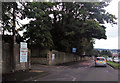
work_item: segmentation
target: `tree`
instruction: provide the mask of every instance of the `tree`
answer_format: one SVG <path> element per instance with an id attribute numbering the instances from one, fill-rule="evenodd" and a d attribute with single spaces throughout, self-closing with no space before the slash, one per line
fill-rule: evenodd
<path id="1" fill-rule="evenodd" d="M 112 57 L 112 53 L 110 51 L 104 50 L 103 51 L 102 50 L 100 54 L 102 55 L 100 56 Z"/>
<path id="2" fill-rule="evenodd" d="M 91 49 L 93 50 L 88 53 L 92 56 L 98 57 L 99 55 L 100 57 L 100 52 L 98 50 L 94 49 Z"/>
<path id="3" fill-rule="evenodd" d="M 9 31 L 6 33 L 11 33 L 12 39 L 13 40 L 9 43 L 11 43 L 12 51 L 13 54 L 10 56 L 12 56 L 11 61 L 11 63 L 13 71 L 14 71 L 15 67 L 15 53 L 16 49 L 15 51 L 15 45 L 14 44 L 16 41 L 16 35 L 20 35 L 17 33 L 16 27 L 16 23 L 19 24 L 17 17 L 20 18 L 20 14 L 22 14 L 22 10 L 24 9 L 19 8 L 17 2 L 3 2 L 2 5 L 3 9 L 2 7 L 2 25 L 3 29 L 2 27 L 3 30 L 3 37 L 6 38 L 4 37 L 5 33 L 4 32 L 7 31 Z"/>
<path id="4" fill-rule="evenodd" d="M 17 36 L 17 39 L 21 39 L 19 38 L 20 36 L 16 27 L 16 25 L 20 25 L 19 26 L 21 25 L 19 21 L 21 19 L 22 20 L 22 18 L 21 18 L 23 13 L 24 7 L 23 9 L 23 4 L 25 3 L 21 3 L 21 7 L 19 4 L 18 6 L 18 2 L 2 2 L 2 21 L 1 19 L 2 23 L 2 28 L 3 34 L 2 32 L 4 38 L 4 35 L 8 35 Z"/>
<path id="5" fill-rule="evenodd" d="M 89 48 L 87 49 L 87 45 L 91 45 L 89 43 L 93 44 L 93 42 L 90 42 L 94 39 L 93 38 L 101 39 L 105 39 L 107 38 L 105 34 L 106 30 L 105 32 L 106 27 L 100 24 L 104 24 L 104 21 L 109 22 L 107 23 L 115 24 L 114 20 L 116 19 L 115 16 L 112 15 L 108 13 L 107 14 L 103 8 L 108 5 L 104 2 L 94 3 L 96 2 L 86 3 L 74 3 L 70 2 L 72 3 L 59 3 L 56 7 L 54 11 L 53 12 L 55 13 L 52 13 L 54 17 L 53 18 L 53 27 L 54 27 L 51 31 L 53 38 L 54 43 L 55 45 L 55 49 L 62 51 L 66 51 L 68 47 L 69 48 L 76 47 L 78 49 L 78 53 L 80 51 L 84 51 L 89 49 Z M 61 10 L 56 10 L 57 8 L 61 8 Z M 81 53 L 82 55 L 82 52 Z"/>
<path id="6" fill-rule="evenodd" d="M 38 46 L 47 48 L 50 47 L 53 49 L 66 52 L 71 52 L 71 50 L 73 47 L 77 48 L 77 52 L 78 54 L 82 54 L 85 50 L 87 52 L 93 49 L 93 44 L 94 44 L 93 40 L 96 39 L 106 39 L 106 30 L 105 32 L 106 27 L 103 25 L 105 21 L 108 23 L 115 24 L 115 16 L 108 13 L 103 9 L 104 7 L 108 6 L 108 3 L 104 2 L 89 2 L 91 3 L 83 2 L 61 2 L 57 3 L 47 2 L 30 2 L 32 3 L 27 3 L 25 6 L 24 14 L 23 16 L 28 18 L 30 19 L 31 18 L 35 19 L 35 20 L 24 26 L 22 30 L 23 30 L 25 27 L 26 31 L 24 34 L 24 39 L 31 45 L 38 45 Z"/>
<path id="7" fill-rule="evenodd" d="M 51 35 L 50 31 L 52 28 L 52 24 L 50 20 L 51 20 L 50 15 L 49 17 L 50 13 L 50 8 L 53 7 L 53 4 L 48 2 L 44 3 L 46 2 L 31 2 L 33 3 L 28 2 L 25 6 L 24 15 L 25 17 L 34 19 L 34 21 L 32 21 L 28 24 L 27 24 L 20 28 L 22 31 L 25 27 L 26 28 L 26 32 L 24 32 L 23 38 L 27 41 L 30 46 L 37 46 L 41 48 L 51 48 L 53 45 L 52 35 Z"/>

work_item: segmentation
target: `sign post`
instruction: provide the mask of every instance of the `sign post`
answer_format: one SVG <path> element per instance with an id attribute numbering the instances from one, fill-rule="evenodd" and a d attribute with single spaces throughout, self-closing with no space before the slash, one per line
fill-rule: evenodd
<path id="1" fill-rule="evenodd" d="M 76 48 L 72 48 L 72 52 L 75 53 L 76 53 Z"/>
<path id="2" fill-rule="evenodd" d="M 76 61 L 76 55 L 75 57 L 76 49 L 77 48 L 72 48 L 72 52 L 74 53 L 74 61 Z"/>
<path id="3" fill-rule="evenodd" d="M 28 44 L 24 42 L 20 42 L 20 62 L 27 62 L 28 52 L 27 45 Z"/>

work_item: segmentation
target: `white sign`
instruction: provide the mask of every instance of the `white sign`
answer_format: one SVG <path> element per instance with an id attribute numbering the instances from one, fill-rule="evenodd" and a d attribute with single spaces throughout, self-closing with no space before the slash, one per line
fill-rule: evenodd
<path id="1" fill-rule="evenodd" d="M 55 54 L 52 54 L 52 60 L 56 59 L 55 58 Z"/>
<path id="2" fill-rule="evenodd" d="M 20 48 L 27 48 L 27 43 L 25 42 L 20 42 Z"/>
<path id="3" fill-rule="evenodd" d="M 20 50 L 21 52 L 26 51 L 28 51 L 28 49 L 26 48 L 20 48 Z"/>
<path id="4" fill-rule="evenodd" d="M 27 51 L 22 49 L 21 47 L 20 52 L 20 62 L 27 62 Z"/>
<path id="5" fill-rule="evenodd" d="M 23 42 L 20 42 L 20 62 L 27 62 L 28 49 L 27 48 L 27 43 Z"/>

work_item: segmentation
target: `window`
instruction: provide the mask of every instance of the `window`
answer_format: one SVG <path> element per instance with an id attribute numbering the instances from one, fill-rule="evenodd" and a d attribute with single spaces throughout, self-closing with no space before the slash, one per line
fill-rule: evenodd
<path id="1" fill-rule="evenodd" d="M 104 61 L 106 59 L 102 58 L 97 58 L 97 60 Z"/>

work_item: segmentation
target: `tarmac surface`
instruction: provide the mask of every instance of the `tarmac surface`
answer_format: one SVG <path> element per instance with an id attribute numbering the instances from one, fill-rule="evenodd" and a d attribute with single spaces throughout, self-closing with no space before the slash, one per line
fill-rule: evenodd
<path id="1" fill-rule="evenodd" d="M 88 60 L 90 61 L 86 61 L 79 63 L 77 63 L 73 65 L 67 66 L 39 66 L 39 68 L 37 68 L 37 65 L 32 67 L 34 69 L 38 69 L 43 70 L 49 72 L 50 72 L 50 74 L 44 77 L 40 78 L 39 77 L 35 79 L 32 80 L 35 81 L 118 81 L 118 70 L 113 69 L 113 68 L 108 65 L 106 66 L 108 67 L 95 67 L 94 61 L 92 60 Z"/>
<path id="2" fill-rule="evenodd" d="M 106 83 L 111 83 L 111 82 L 113 83 L 118 82 L 118 76 L 119 78 L 118 74 L 119 76 L 118 70 L 113 69 L 111 66 L 107 65 L 107 67 L 95 67 L 94 61 L 92 60 L 88 60 L 90 61 L 86 61 L 69 64 L 65 64 L 54 66 L 40 65 L 38 64 L 32 65 L 32 70 L 28 71 L 24 71 L 23 73 L 23 71 L 17 72 L 13 74 L 3 75 L 3 81 L 27 81 L 38 82 L 43 81 L 41 82 L 46 81 L 47 82 L 54 81 L 73 81 L 71 82 L 79 81 L 83 82 L 94 81 L 94 82 L 95 83 L 95 81 L 104 81 L 101 83 L 108 82 Z"/>

